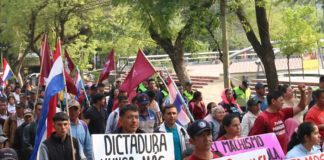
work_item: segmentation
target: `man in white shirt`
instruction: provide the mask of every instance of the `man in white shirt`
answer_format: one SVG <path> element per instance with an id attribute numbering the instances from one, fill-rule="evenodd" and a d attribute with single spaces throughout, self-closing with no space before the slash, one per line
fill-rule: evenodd
<path id="1" fill-rule="evenodd" d="M 248 111 L 243 117 L 241 124 L 242 129 L 241 134 L 241 136 L 248 136 L 248 135 L 250 131 L 253 126 L 256 119 L 260 113 L 260 103 L 262 103 L 262 102 L 257 100 L 253 98 L 250 98 L 247 103 Z"/>
<path id="2" fill-rule="evenodd" d="M 107 120 L 105 133 L 107 134 L 109 133 L 113 133 L 113 131 L 115 131 L 118 127 L 119 115 L 119 111 L 121 107 L 125 106 L 128 102 L 128 101 L 127 97 L 123 95 L 119 95 L 118 98 L 118 108 L 113 111 L 109 116 Z"/>

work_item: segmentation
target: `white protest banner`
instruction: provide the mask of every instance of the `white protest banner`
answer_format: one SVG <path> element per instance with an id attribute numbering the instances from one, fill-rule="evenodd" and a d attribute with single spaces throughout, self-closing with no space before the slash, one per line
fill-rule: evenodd
<path id="1" fill-rule="evenodd" d="M 286 160 L 324 160 L 324 152 L 319 153 L 315 154 L 302 157 L 298 157 L 289 159 Z"/>
<path id="2" fill-rule="evenodd" d="M 92 136 L 94 159 L 97 160 L 174 160 L 174 152 L 173 137 L 171 133 L 153 133 L 151 134 L 93 134 Z"/>
<path id="3" fill-rule="evenodd" d="M 251 151 L 239 154 L 223 157 L 214 159 L 215 160 L 268 160 L 269 156 L 268 158 L 267 150 L 265 149 L 259 149 L 257 150 Z"/>

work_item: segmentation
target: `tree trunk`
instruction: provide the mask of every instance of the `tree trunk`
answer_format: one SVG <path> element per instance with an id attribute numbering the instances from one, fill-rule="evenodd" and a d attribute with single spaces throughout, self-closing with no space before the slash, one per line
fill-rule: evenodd
<path id="1" fill-rule="evenodd" d="M 290 55 L 287 55 L 287 67 L 288 71 L 289 83 L 289 87 L 291 84 L 291 80 L 290 67 Z"/>
<path id="2" fill-rule="evenodd" d="M 170 58 L 174 69 L 177 76 L 181 84 L 184 85 L 186 81 L 190 80 L 190 78 L 187 71 L 185 62 L 184 57 L 184 52 L 182 50 L 184 49 L 179 49 L 181 48 L 173 50 L 176 52 L 169 54 L 169 56 Z"/>
<path id="3" fill-rule="evenodd" d="M 259 41 L 257 37 L 243 10 L 243 4 L 241 4 L 237 7 L 236 11 L 236 15 L 237 15 L 246 34 L 247 38 L 263 64 L 267 80 L 269 92 L 275 90 L 279 82 L 275 63 L 275 57 L 272 45 L 270 40 L 269 27 L 268 21 L 266 15 L 266 11 L 265 7 L 260 4 L 265 4 L 264 0 L 255 0 L 255 12 L 257 20 L 257 25 L 258 27 L 260 40 Z M 237 3 L 241 3 L 238 0 L 237 1 Z"/>

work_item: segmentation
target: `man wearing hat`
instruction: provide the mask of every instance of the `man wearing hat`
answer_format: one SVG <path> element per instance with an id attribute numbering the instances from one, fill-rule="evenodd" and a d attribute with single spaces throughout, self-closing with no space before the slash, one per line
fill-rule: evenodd
<path id="1" fill-rule="evenodd" d="M 73 100 L 69 102 L 69 114 L 71 125 L 71 129 L 72 137 L 76 138 L 79 142 L 80 146 L 80 152 L 81 158 L 85 158 L 85 156 L 87 160 L 92 160 L 92 143 L 90 134 L 88 128 L 87 124 L 83 121 L 79 119 L 79 116 L 81 112 L 81 110 L 79 102 L 75 100 Z"/>
<path id="2" fill-rule="evenodd" d="M 29 158 L 25 152 L 27 148 L 24 148 L 23 145 L 23 132 L 25 127 L 29 124 L 33 122 L 33 111 L 30 109 L 28 108 L 24 110 L 24 123 L 17 128 L 15 136 L 13 145 L 12 147 L 16 150 L 19 157 L 19 159 L 27 159 Z"/>
<path id="3" fill-rule="evenodd" d="M 69 119 L 69 118 L 66 113 L 62 112 L 59 112 L 54 115 L 53 120 L 54 124 L 55 132 L 52 133 L 50 137 L 41 143 L 39 150 L 39 159 L 44 160 L 71 160 L 73 159 L 73 155 L 74 153 L 75 160 L 81 160 L 80 156 L 78 140 L 74 138 L 72 138 L 73 142 L 73 148 L 72 148 L 70 135 L 68 133 L 70 128 Z"/>
<path id="4" fill-rule="evenodd" d="M 212 130 L 210 125 L 207 121 L 203 120 L 198 120 L 196 121 L 188 127 L 187 131 L 190 137 L 190 138 L 189 142 L 194 146 L 194 150 L 192 154 L 189 158 L 188 160 L 207 160 L 220 157 L 220 155 L 212 152 L 211 150 L 211 146 L 213 142 L 212 137 Z"/>
<path id="5" fill-rule="evenodd" d="M 258 82 L 255 86 L 255 90 L 256 94 L 253 98 L 256 100 L 261 102 L 260 105 L 261 112 L 262 111 L 266 110 L 267 106 L 268 108 L 268 103 L 266 99 L 266 94 L 265 87 L 266 87 L 268 86 L 264 85 L 260 82 Z"/>
<path id="6" fill-rule="evenodd" d="M 147 133 L 153 133 L 154 129 L 158 126 L 159 121 L 158 118 L 153 110 L 149 109 L 149 103 L 150 103 L 148 95 L 144 93 L 143 93 L 138 96 L 139 115 L 139 120 L 140 120 L 139 124 L 139 128 L 143 130 Z"/>
<path id="7" fill-rule="evenodd" d="M 246 104 L 249 99 L 251 96 L 251 91 L 249 87 L 249 81 L 245 80 L 244 80 L 241 82 L 243 83 L 238 86 L 233 88 L 234 96 L 234 97 L 236 100 L 238 104 L 241 108 L 244 113 L 246 110 Z"/>
<path id="8" fill-rule="evenodd" d="M 247 112 L 243 117 L 241 124 L 242 129 L 241 134 L 242 138 L 244 136 L 248 136 L 248 135 L 250 131 L 253 126 L 256 119 L 260 113 L 260 104 L 261 102 L 253 98 L 252 98 L 248 100 L 247 105 Z"/>
<path id="9" fill-rule="evenodd" d="M 25 105 L 22 103 L 20 103 L 16 105 L 16 110 L 15 114 L 11 115 L 8 119 L 7 118 L 4 124 L 3 131 L 5 133 L 9 140 L 9 147 L 12 147 L 14 141 L 14 137 L 16 132 L 16 130 L 20 125 L 24 123 L 24 109 Z"/>

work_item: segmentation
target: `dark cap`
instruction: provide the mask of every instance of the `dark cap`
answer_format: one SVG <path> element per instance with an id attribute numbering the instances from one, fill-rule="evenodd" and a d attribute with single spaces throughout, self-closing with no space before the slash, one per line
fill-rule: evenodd
<path id="1" fill-rule="evenodd" d="M 69 118 L 67 114 L 63 112 L 59 112 L 55 114 L 53 118 L 53 120 L 54 122 L 59 121 L 68 121 Z"/>
<path id="2" fill-rule="evenodd" d="M 18 158 L 17 154 L 15 150 L 10 148 L 3 148 L 1 149 L 0 150 L 0 159 L 3 160 L 18 160 Z"/>
<path id="3" fill-rule="evenodd" d="M 262 102 L 253 98 L 250 98 L 247 102 L 247 106 L 250 107 L 254 106 L 258 104 L 262 103 Z"/>
<path id="4" fill-rule="evenodd" d="M 249 81 L 247 80 L 243 80 L 242 83 L 245 87 L 248 87 L 249 85 Z"/>
<path id="5" fill-rule="evenodd" d="M 187 131 L 190 137 L 193 138 L 193 137 L 201 135 L 204 131 L 210 131 L 211 133 L 211 127 L 209 123 L 207 121 L 203 120 L 198 120 L 196 121 L 188 127 Z"/>
<path id="6" fill-rule="evenodd" d="M 138 102 L 140 105 L 144 105 L 149 104 L 150 100 L 149 102 L 149 98 L 147 94 L 145 93 L 143 93 L 139 95 L 138 98 Z"/>
<path id="7" fill-rule="evenodd" d="M 187 86 L 189 86 L 193 85 L 191 81 L 189 80 L 185 82 L 186 87 Z"/>
<path id="8" fill-rule="evenodd" d="M 260 89 L 266 87 L 266 85 L 264 85 L 260 82 L 259 82 L 255 85 L 255 89 Z"/>

